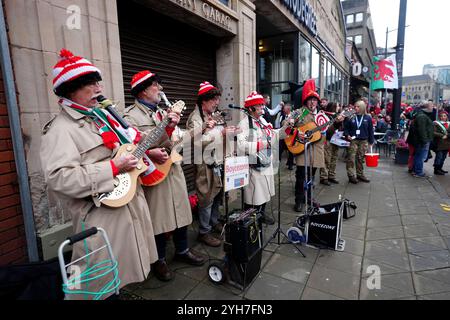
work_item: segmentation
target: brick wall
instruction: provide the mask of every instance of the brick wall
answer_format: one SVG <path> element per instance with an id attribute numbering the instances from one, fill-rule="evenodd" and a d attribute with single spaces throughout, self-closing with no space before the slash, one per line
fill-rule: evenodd
<path id="1" fill-rule="evenodd" d="M 27 261 L 27 254 L 26 243 L 20 199 L 19 188 L 17 179 L 11 135 L 5 97 L 3 80 L 1 78 L 1 71 L 0 73 L 0 266 L 19 263 Z"/>

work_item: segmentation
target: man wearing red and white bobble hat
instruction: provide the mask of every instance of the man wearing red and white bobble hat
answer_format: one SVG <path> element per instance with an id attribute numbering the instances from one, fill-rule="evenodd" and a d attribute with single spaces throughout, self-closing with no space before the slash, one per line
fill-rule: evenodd
<path id="1" fill-rule="evenodd" d="M 194 131 L 194 146 L 201 141 L 201 155 L 210 153 L 211 159 L 202 158 L 198 160 L 194 153 L 195 173 L 196 177 L 195 180 L 196 190 L 199 200 L 198 206 L 199 222 L 199 233 L 198 240 L 211 247 L 219 247 L 222 243 L 217 237 L 213 236 L 213 232 L 221 234 L 223 230 L 223 226 L 219 221 L 219 208 L 222 201 L 222 192 L 223 187 L 222 180 L 223 152 L 215 152 L 215 150 L 223 150 L 224 142 L 223 136 L 236 129 L 232 127 L 226 129 L 212 116 L 216 112 L 221 98 L 221 91 L 208 82 L 200 83 L 198 94 L 196 109 L 191 113 L 187 122 L 187 128 Z M 205 152 L 206 148 L 213 152 Z"/>
<path id="2" fill-rule="evenodd" d="M 263 116 L 264 114 L 265 101 L 263 96 L 254 90 L 247 98 L 244 105 L 248 112 L 248 116 L 243 118 L 239 123 L 239 127 L 242 131 L 238 136 L 237 142 L 240 152 L 247 154 L 250 159 L 250 173 L 249 184 L 244 189 L 244 201 L 246 209 L 253 208 L 257 209 L 262 216 L 261 221 L 270 225 L 274 224 L 274 219 L 266 214 L 265 209 L 266 205 L 275 194 L 272 148 L 272 143 L 278 133 L 280 138 L 285 135 L 286 127 L 284 127 L 279 130 L 274 130 L 271 124 L 266 121 Z M 255 159 L 254 155 L 257 155 Z"/>
<path id="3" fill-rule="evenodd" d="M 134 198 L 125 206 L 114 209 L 101 205 L 97 195 L 113 191 L 115 184 L 115 178 L 119 173 L 133 170 L 139 161 L 131 155 L 112 160 L 113 156 L 121 144 L 127 143 L 118 130 L 126 130 L 112 119 L 110 114 L 105 110 L 97 108 L 97 98 L 102 92 L 100 70 L 86 59 L 75 56 L 64 48 L 60 53 L 60 61 L 54 66 L 54 92 L 60 98 L 59 102 L 61 109 L 60 113 L 44 127 L 41 148 L 41 161 L 48 189 L 59 199 L 65 213 L 71 215 L 74 233 L 79 233 L 93 227 L 101 227 L 106 231 L 109 237 L 113 253 L 118 262 L 120 288 L 130 283 L 143 282 L 150 271 L 150 265 L 157 260 L 157 253 L 150 214 L 142 188 L 138 185 Z M 104 276 L 90 282 L 81 284 L 81 290 L 90 293 L 79 296 L 67 293 L 66 299 L 105 299 L 114 294 L 115 288 L 111 285 L 105 290 L 112 278 Z M 76 261 L 90 252 L 103 246 L 104 242 L 101 236 L 95 235 L 73 245 L 72 261 Z M 76 263 L 82 272 L 110 258 L 106 249 Z M 128 134 L 133 136 L 137 143 L 138 132 L 131 128 Z"/>
<path id="4" fill-rule="evenodd" d="M 188 248 L 188 227 L 192 222 L 192 214 L 188 197 L 187 186 L 181 164 L 174 163 L 164 181 L 155 186 L 143 187 L 151 214 L 158 252 L 158 261 L 151 266 L 156 277 L 162 281 L 170 281 L 175 275 L 169 268 L 166 261 L 166 242 L 167 233 L 172 232 L 176 252 L 174 259 L 195 266 L 199 266 L 205 263 L 206 259 Z M 170 159 L 166 149 L 171 149 L 175 129 L 180 119 L 178 114 L 171 112 L 167 112 L 158 107 L 161 100 L 160 95 L 163 89 L 160 77 L 149 70 L 145 70 L 134 75 L 131 84 L 131 92 L 135 99 L 135 103 L 125 109 L 124 118 L 143 132 L 147 132 L 156 128 L 164 118 L 169 117 L 171 121 L 162 140 L 156 148 L 151 149 L 147 153 L 151 160 L 158 164 L 163 164 Z M 143 181 L 145 185 L 144 176 Z"/>

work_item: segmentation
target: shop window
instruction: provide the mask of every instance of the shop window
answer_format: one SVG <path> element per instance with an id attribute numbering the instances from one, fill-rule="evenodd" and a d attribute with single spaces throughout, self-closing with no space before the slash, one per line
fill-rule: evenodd
<path id="1" fill-rule="evenodd" d="M 321 94 L 320 81 L 320 52 L 314 47 L 312 48 L 311 65 L 311 78 L 314 78 L 316 81 L 316 88 L 318 93 Z"/>
<path id="2" fill-rule="evenodd" d="M 364 14 L 362 13 L 357 13 L 355 16 L 355 22 L 362 22 L 363 20 Z"/>
<path id="3" fill-rule="evenodd" d="M 300 76 L 299 74 L 300 82 L 302 82 L 306 80 L 311 79 L 311 53 L 312 47 L 310 43 L 302 37 L 300 37 L 299 52 L 300 57 L 299 58 L 299 68 Z"/>
<path id="4" fill-rule="evenodd" d="M 354 37 L 354 41 L 356 45 L 362 44 L 362 35 L 358 35 Z"/>
<path id="5" fill-rule="evenodd" d="M 291 96 L 281 94 L 281 92 L 289 89 L 289 82 L 297 82 L 297 78 L 295 72 L 294 44 L 298 42 L 294 39 L 299 36 L 297 32 L 293 34 L 286 34 L 281 36 L 259 39 L 258 42 L 259 60 L 258 71 L 258 90 L 263 94 L 268 94 L 271 98 L 272 107 L 275 107 L 282 100 L 287 101 L 291 101 Z"/>
<path id="6" fill-rule="evenodd" d="M 354 22 L 354 16 L 352 13 L 351 15 L 347 15 L 346 18 L 346 23 L 349 24 L 353 24 Z"/>

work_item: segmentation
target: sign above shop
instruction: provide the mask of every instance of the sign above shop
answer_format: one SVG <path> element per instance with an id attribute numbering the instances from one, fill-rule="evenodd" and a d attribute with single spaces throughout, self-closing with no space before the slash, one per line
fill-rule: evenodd
<path id="1" fill-rule="evenodd" d="M 233 20 L 231 16 L 206 1 L 200 0 L 172 0 L 170 1 L 188 10 L 221 27 L 228 30 L 233 32 L 235 28 L 233 25 Z"/>
<path id="2" fill-rule="evenodd" d="M 308 0 L 280 0 L 280 2 L 286 6 L 291 13 L 295 16 L 295 18 L 303 24 L 313 36 L 317 36 L 317 18 L 316 14 L 313 9 L 313 7 L 309 4 Z"/>

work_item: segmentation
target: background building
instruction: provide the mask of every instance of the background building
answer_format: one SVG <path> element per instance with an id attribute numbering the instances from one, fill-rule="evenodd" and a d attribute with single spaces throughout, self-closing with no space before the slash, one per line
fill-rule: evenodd
<path id="1" fill-rule="evenodd" d="M 272 97 L 272 106 L 276 106 L 281 100 L 293 100 L 292 95 L 282 95 L 283 91 L 289 89 L 289 82 L 300 83 L 314 77 L 320 95 L 336 102 L 348 103 L 349 63 L 345 55 L 346 33 L 340 1 L 318 0 L 308 0 L 303 3 L 308 9 L 301 7 L 301 1 L 269 0 L 256 0 L 256 37 L 258 46 L 257 67 L 257 77 L 258 87 L 260 91 Z"/>
<path id="2" fill-rule="evenodd" d="M 402 90 L 403 94 L 402 98 L 402 102 L 410 104 L 416 104 L 421 102 L 427 100 L 439 101 L 439 87 L 436 81 L 432 79 L 429 75 L 421 75 L 417 76 L 403 77 L 403 86 Z"/>
<path id="3" fill-rule="evenodd" d="M 363 67 L 366 67 L 368 71 L 364 73 L 364 77 L 365 81 L 353 83 L 358 87 L 352 89 L 353 92 L 359 92 L 361 95 L 368 96 L 369 92 L 370 72 L 374 56 L 377 50 L 376 41 L 374 33 L 372 19 L 368 0 L 344 0 L 342 4 L 347 32 L 347 39 L 354 43 L 359 53 Z M 374 94 L 371 103 L 373 103 L 377 94 Z"/>

